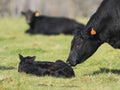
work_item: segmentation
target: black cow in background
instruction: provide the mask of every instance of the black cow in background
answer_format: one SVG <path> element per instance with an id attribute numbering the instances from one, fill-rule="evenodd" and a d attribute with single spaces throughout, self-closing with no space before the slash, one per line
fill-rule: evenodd
<path id="1" fill-rule="evenodd" d="M 56 77 L 69 78 L 74 77 L 75 75 L 73 69 L 64 62 L 60 60 L 58 60 L 55 62 L 40 61 L 35 61 L 35 58 L 37 57 L 33 56 L 32 57 L 30 56 L 23 57 L 23 56 L 19 54 L 20 64 L 19 62 L 18 72 L 24 72 L 28 74 L 31 74 L 39 76 L 43 76 L 48 75 Z"/>
<path id="2" fill-rule="evenodd" d="M 22 16 L 23 14 L 26 18 L 26 20 L 28 24 L 30 27 L 26 32 L 26 33 L 33 34 L 42 34 L 51 35 L 62 34 L 60 33 L 67 34 L 73 34 L 74 30 L 76 30 L 76 28 L 78 28 L 83 29 L 84 25 L 79 23 L 74 20 L 66 18 L 60 17 L 54 17 L 42 16 L 42 15 L 40 16 L 39 12 L 35 11 L 37 12 L 34 12 L 30 10 L 29 10 L 25 12 L 22 12 Z"/>
<path id="3" fill-rule="evenodd" d="M 95 14 L 91 17 L 89 21 L 83 30 L 78 30 L 78 31 L 74 37 L 71 44 L 71 50 L 67 61 L 70 65 L 74 66 L 85 61 L 88 58 L 97 50 L 100 45 L 106 42 L 112 46 L 114 48 L 120 48 L 120 0 L 103 0 L 103 1 L 98 9 Z"/>

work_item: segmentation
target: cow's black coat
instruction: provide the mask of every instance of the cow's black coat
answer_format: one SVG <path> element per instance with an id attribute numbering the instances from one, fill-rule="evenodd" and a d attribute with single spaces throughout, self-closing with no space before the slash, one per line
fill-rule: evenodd
<path id="1" fill-rule="evenodd" d="M 33 61 L 35 60 L 35 56 L 31 57 L 32 56 L 23 57 L 23 56 L 19 54 L 20 64 L 19 62 L 18 72 L 24 72 L 28 74 L 31 74 L 39 76 L 51 75 L 52 76 L 57 77 L 70 78 L 75 76 L 73 69 L 64 62 L 60 60 L 58 60 L 55 62 L 47 62 L 43 61 L 45 62 L 39 61 Z"/>
<path id="2" fill-rule="evenodd" d="M 67 61 L 70 65 L 74 65 L 73 66 L 83 62 L 88 58 L 97 50 L 100 45 L 106 42 L 112 46 L 114 48 L 120 48 L 120 0 L 103 0 L 103 1 L 98 9 L 93 16 L 92 16 L 87 24 L 83 30 L 78 30 L 78 31 L 74 37 L 74 39 L 72 41 L 71 50 Z M 90 33 L 94 30 L 94 35 Z"/>
<path id="3" fill-rule="evenodd" d="M 23 12 L 22 13 L 26 18 L 26 20 L 30 27 L 26 32 L 26 33 L 33 34 L 42 34 L 51 35 L 64 33 L 62 34 L 73 34 L 73 33 L 76 29 L 76 28 L 80 27 L 78 28 L 83 29 L 84 25 L 79 23 L 74 20 L 66 18 L 60 17 L 55 17 L 41 16 L 43 15 L 39 16 L 38 13 L 39 12 L 32 12 L 31 10 L 27 10 L 29 11 Z M 36 15 L 37 13 L 37 17 Z"/>

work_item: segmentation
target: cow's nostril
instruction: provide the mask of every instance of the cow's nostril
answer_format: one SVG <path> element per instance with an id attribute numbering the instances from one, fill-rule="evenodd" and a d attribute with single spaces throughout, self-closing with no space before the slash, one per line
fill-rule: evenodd
<path id="1" fill-rule="evenodd" d="M 66 63 L 70 66 L 76 66 L 76 63 L 74 62 L 67 61 Z"/>
<path id="2" fill-rule="evenodd" d="M 68 66 L 70 66 L 72 65 L 68 62 L 70 61 L 68 61 L 66 62 Z"/>

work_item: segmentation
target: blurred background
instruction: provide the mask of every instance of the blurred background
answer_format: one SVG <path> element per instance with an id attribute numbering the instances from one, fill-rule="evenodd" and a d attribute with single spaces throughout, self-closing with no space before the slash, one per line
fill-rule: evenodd
<path id="1" fill-rule="evenodd" d="M 86 17 L 90 17 L 95 11 L 98 8 L 99 4 L 103 1 L 101 0 L 0 0 L 0 17 L 17 17 L 21 16 L 21 11 L 25 11 L 29 9 L 36 11 L 36 10 L 40 12 L 41 15 L 55 16 L 59 16 L 73 18 Z"/>

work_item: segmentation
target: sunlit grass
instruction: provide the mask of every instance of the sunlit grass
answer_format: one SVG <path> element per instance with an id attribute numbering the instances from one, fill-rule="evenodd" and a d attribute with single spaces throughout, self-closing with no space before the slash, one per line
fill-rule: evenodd
<path id="1" fill-rule="evenodd" d="M 47 76 L 43 77 L 39 77 L 31 75 L 28 75 L 24 73 L 18 73 L 17 70 L 19 61 L 18 56 L 19 53 L 23 55 L 24 56 L 29 55 L 33 56 L 37 56 L 37 60 L 42 61 L 56 61 L 57 59 L 61 59 L 65 62 L 67 58 L 69 53 L 71 41 L 73 37 L 73 36 L 68 35 L 66 36 L 62 34 L 60 35 L 54 35 L 50 36 L 38 35 L 32 36 L 24 33 L 25 31 L 28 27 L 24 19 L 25 18 L 1 18 L 0 21 L 0 73 L 0 90 L 120 90 L 120 61 L 120 50 L 116 49 L 116 50 L 111 47 L 111 46 L 107 44 L 103 44 L 97 51 L 93 56 L 83 63 L 73 68 L 75 72 L 76 76 L 75 78 L 67 79 L 58 78 Z M 79 19 L 78 21 L 85 23 L 86 23 L 88 19 Z"/>

